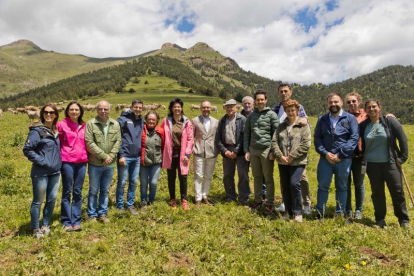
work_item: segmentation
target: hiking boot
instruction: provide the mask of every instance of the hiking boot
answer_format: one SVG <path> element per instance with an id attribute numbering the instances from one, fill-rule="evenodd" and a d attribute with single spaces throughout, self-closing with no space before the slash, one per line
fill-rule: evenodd
<path id="1" fill-rule="evenodd" d="M 72 231 L 81 231 L 82 229 L 83 228 L 79 225 L 76 225 L 72 227 Z"/>
<path id="2" fill-rule="evenodd" d="M 201 207 L 201 201 L 197 201 L 196 200 L 195 205 L 197 208 Z"/>
<path id="3" fill-rule="evenodd" d="M 104 214 L 100 216 L 97 218 L 97 221 L 101 222 L 99 223 L 103 223 L 105 224 L 110 222 L 109 218 L 107 214 Z"/>
<path id="4" fill-rule="evenodd" d="M 302 212 L 306 215 L 311 215 L 312 211 L 311 212 L 311 207 L 309 206 L 304 206 L 304 211 Z"/>
<path id="5" fill-rule="evenodd" d="M 39 239 L 43 237 L 44 237 L 44 236 L 43 232 L 39 229 L 33 229 L 33 237 L 37 239 Z"/>
<path id="6" fill-rule="evenodd" d="M 266 216 L 270 215 L 272 213 L 273 207 L 272 205 L 265 205 L 264 214 Z"/>
<path id="7" fill-rule="evenodd" d="M 276 209 L 280 212 L 285 212 L 285 207 L 284 203 L 280 203 L 282 204 Z"/>
<path id="8" fill-rule="evenodd" d="M 207 198 L 203 198 L 202 201 L 204 204 L 208 205 L 212 205 Z"/>
<path id="9" fill-rule="evenodd" d="M 255 210 L 259 208 L 263 203 L 263 201 L 257 202 L 258 201 L 254 201 L 251 207 L 252 210 Z"/>
<path id="10" fill-rule="evenodd" d="M 170 204 L 171 209 L 174 210 L 176 209 L 176 203 L 175 199 L 171 199 Z"/>
<path id="11" fill-rule="evenodd" d="M 138 211 L 135 209 L 136 208 L 132 206 L 127 209 L 131 214 L 135 216 L 139 215 Z"/>
<path id="12" fill-rule="evenodd" d="M 374 226 L 376 228 L 383 228 L 387 225 L 386 224 L 385 220 L 380 220 L 376 222 Z"/>
<path id="13" fill-rule="evenodd" d="M 141 201 L 140 207 L 141 211 L 146 211 L 147 209 L 147 204 L 144 200 L 142 203 Z"/>
<path id="14" fill-rule="evenodd" d="M 182 201 L 182 205 L 184 210 L 189 210 L 189 206 L 188 205 L 187 200 L 183 199 Z"/>
<path id="15" fill-rule="evenodd" d="M 50 233 L 50 229 L 49 226 L 42 226 L 41 229 L 42 233 L 45 235 L 49 234 Z"/>
<path id="16" fill-rule="evenodd" d="M 361 220 L 363 217 L 363 213 L 361 211 L 357 210 L 356 212 L 355 210 L 355 217 L 354 215 L 355 220 Z"/>
<path id="17" fill-rule="evenodd" d="M 296 222 L 302 223 L 303 221 L 303 216 L 301 215 L 296 215 L 294 219 Z"/>

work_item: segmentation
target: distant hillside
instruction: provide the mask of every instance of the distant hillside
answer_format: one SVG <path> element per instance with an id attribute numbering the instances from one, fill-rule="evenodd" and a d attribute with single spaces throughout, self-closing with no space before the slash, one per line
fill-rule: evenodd
<path id="1" fill-rule="evenodd" d="M 52 51 L 45 51 L 31 41 L 25 40 L 19 40 L 17 41 L 0 47 L 0 97 L 10 95 L 16 94 L 66 78 L 79 74 L 106 67 L 124 63 L 126 61 L 140 56 L 121 58 L 105 58 L 101 59 L 88 57 L 80 55 L 72 55 L 56 53 Z"/>
<path id="2" fill-rule="evenodd" d="M 246 95 L 252 95 L 259 87 L 268 91 L 269 105 L 272 106 L 278 102 L 277 89 L 280 82 L 262 77 L 252 72 L 243 70 L 233 59 L 224 56 L 206 44 L 201 42 L 187 49 L 171 43 L 165 43 L 159 50 L 143 54 L 139 58 L 123 63 L 128 58 L 115 60 L 95 60 L 87 57 L 88 66 L 89 70 L 92 63 L 105 66 L 122 62 L 122 64 L 101 69 L 67 78 L 26 92 L 20 95 L 12 96 L 2 99 L 0 107 L 4 108 L 10 106 L 22 106 L 28 103 L 41 104 L 47 101 L 58 101 L 64 99 L 77 99 L 86 96 L 103 95 L 110 91 L 125 92 L 126 85 L 133 78 L 140 78 L 152 72 L 156 72 L 174 80 L 182 87 L 188 87 L 191 92 L 207 95 L 216 95 L 224 99 L 234 98 L 240 101 Z M 344 95 L 354 90 L 362 94 L 365 99 L 375 97 L 383 101 L 384 105 L 384 112 L 394 113 L 404 123 L 413 123 L 414 105 L 414 68 L 410 66 L 401 66 L 397 65 L 387 67 L 369 74 L 337 83 L 326 85 L 319 83 L 307 85 L 292 84 L 294 91 L 293 98 L 297 99 L 305 108 L 309 115 L 316 116 L 327 112 L 326 105 L 326 96 L 332 92 L 338 92 Z M 22 44 L 26 47 L 31 47 L 31 51 L 38 52 L 54 53 L 44 51 L 31 43 Z M 21 46 L 3 46 L 0 50 L 5 51 L 9 47 L 23 47 Z M 65 69 L 68 65 L 60 63 L 61 70 Z M 61 55 L 73 58 L 79 56 Z M 26 48 L 25 55 L 30 55 Z M 34 60 L 32 66 L 37 66 Z"/>

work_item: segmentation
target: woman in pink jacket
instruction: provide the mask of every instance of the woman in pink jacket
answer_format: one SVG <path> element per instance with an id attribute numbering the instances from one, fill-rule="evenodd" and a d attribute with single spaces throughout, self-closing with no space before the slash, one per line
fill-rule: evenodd
<path id="1" fill-rule="evenodd" d="M 62 185 L 61 216 L 61 222 L 66 231 L 78 231 L 82 230 L 80 223 L 81 221 L 82 193 L 82 189 L 84 181 L 88 159 L 85 144 L 85 123 L 82 119 L 84 111 L 81 105 L 77 101 L 70 102 L 65 111 L 65 118 L 57 124 L 61 146 L 62 166 L 61 170 L 62 178 Z"/>
<path id="2" fill-rule="evenodd" d="M 165 143 L 163 151 L 163 159 L 162 168 L 167 168 L 168 183 L 170 198 L 170 204 L 172 209 L 176 209 L 175 184 L 178 169 L 178 173 L 180 184 L 180 192 L 182 205 L 185 210 L 189 209 L 187 198 L 187 177 L 189 170 L 190 157 L 194 141 L 193 134 L 193 127 L 191 121 L 183 114 L 183 101 L 179 98 L 171 101 L 169 105 L 169 114 L 162 122 L 161 126 L 164 130 L 165 139 Z"/>

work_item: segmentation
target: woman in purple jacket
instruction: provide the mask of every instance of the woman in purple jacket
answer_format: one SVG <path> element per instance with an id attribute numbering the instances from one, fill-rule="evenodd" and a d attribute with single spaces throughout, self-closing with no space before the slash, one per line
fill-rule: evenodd
<path id="1" fill-rule="evenodd" d="M 70 102 L 65 111 L 65 118 L 57 124 L 61 146 L 62 166 L 61 170 L 62 178 L 61 222 L 66 231 L 78 231 L 82 230 L 80 223 L 81 221 L 82 193 L 82 189 L 84 181 L 88 159 L 85 144 L 85 123 L 82 119 L 84 111 L 81 105 L 77 101 Z"/>

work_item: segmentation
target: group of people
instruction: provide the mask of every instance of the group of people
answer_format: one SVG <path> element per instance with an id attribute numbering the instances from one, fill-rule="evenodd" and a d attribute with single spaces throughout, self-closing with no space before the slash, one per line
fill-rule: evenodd
<path id="1" fill-rule="evenodd" d="M 91 221 L 109 222 L 108 211 L 108 197 L 115 166 L 117 166 L 116 209 L 138 215 L 135 200 L 138 176 L 140 180 L 140 208 L 144 210 L 155 201 L 159 174 L 162 168 L 167 169 L 168 185 L 171 209 L 176 209 L 178 204 L 187 211 L 190 207 L 187 197 L 188 177 L 191 155 L 193 156 L 195 206 L 210 205 L 209 192 L 218 154 L 223 156 L 223 183 L 227 202 L 237 202 L 256 211 L 263 204 L 265 216 L 274 212 L 275 185 L 274 176 L 274 161 L 278 163 L 281 193 L 283 201 L 277 210 L 286 212 L 284 217 L 302 222 L 304 214 L 311 214 L 311 204 L 306 168 L 311 141 L 311 127 L 303 106 L 291 99 L 292 89 L 288 83 L 281 83 L 278 88 L 279 104 L 272 108 L 267 107 L 267 92 L 259 88 L 253 97 L 247 96 L 242 100 L 243 108 L 241 113 L 237 112 L 237 102 L 232 99 L 224 103 L 226 114 L 218 120 L 210 115 L 212 105 L 207 99 L 200 104 L 201 115 L 190 120 L 183 112 L 184 102 L 178 98 L 171 101 L 168 108 L 168 115 L 158 127 L 160 116 L 156 111 L 148 111 L 143 117 L 143 101 L 133 100 L 130 109 L 122 112 L 117 120 L 109 118 L 110 104 L 104 100 L 97 103 L 97 116 L 87 122 L 83 121 L 84 110 L 77 101 L 70 102 L 65 111 L 65 118 L 58 122 L 59 112 L 53 104 L 47 104 L 40 109 L 40 122 L 31 126 L 23 151 L 29 160 L 33 163 L 31 173 L 33 192 L 33 200 L 30 211 L 32 232 L 37 239 L 50 231 L 49 225 L 62 176 L 61 223 L 66 231 L 81 231 L 82 190 L 87 169 L 89 177 L 89 186 L 87 214 Z M 341 216 L 362 219 L 365 190 L 364 185 L 365 170 L 370 180 L 377 227 L 385 227 L 386 204 L 384 182 L 388 186 L 396 215 L 402 227 L 410 227 L 402 183 L 401 166 L 408 158 L 407 140 L 402 127 L 394 116 L 382 116 L 380 101 L 372 99 L 367 101 L 362 110 L 362 97 L 354 91 L 346 96 L 348 111 L 343 110 L 343 101 L 341 95 L 334 93 L 327 96 L 328 113 L 319 118 L 314 131 L 314 145 L 320 157 L 317 169 L 318 189 L 317 193 L 316 216 L 321 219 L 325 218 L 330 184 L 334 175 L 336 205 L 335 212 Z M 249 166 L 254 179 L 254 201 L 250 204 Z M 355 188 L 355 214 L 351 204 L 351 185 L 353 181 Z M 46 197 L 41 226 L 39 221 L 41 205 Z M 176 182 L 178 172 L 180 200 L 176 199 Z M 238 175 L 237 194 L 235 180 L 236 167 Z M 125 187 L 128 183 L 126 198 L 124 203 Z"/>

